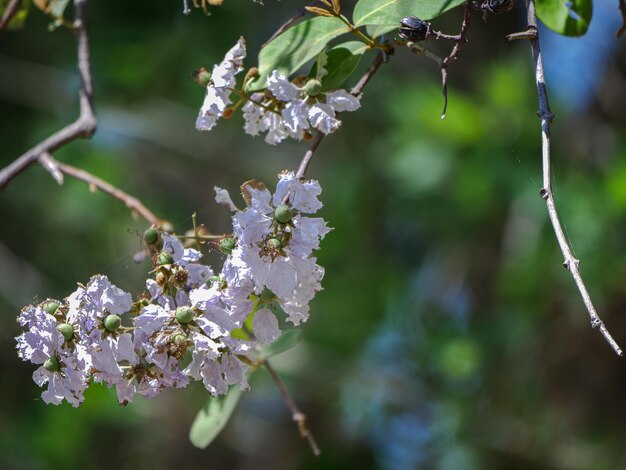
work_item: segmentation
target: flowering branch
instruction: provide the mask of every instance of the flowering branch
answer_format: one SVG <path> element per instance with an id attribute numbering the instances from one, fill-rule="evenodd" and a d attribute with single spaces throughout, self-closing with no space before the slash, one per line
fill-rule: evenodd
<path id="1" fill-rule="evenodd" d="M 307 439 L 312 450 L 315 456 L 319 456 L 321 452 L 313 435 L 307 427 L 306 424 L 306 416 L 299 408 L 292 397 L 278 374 L 268 360 L 264 360 L 263 364 L 266 368 L 274 381 L 282 397 L 284 402 L 291 413 L 293 421 L 296 422 L 300 433 L 301 437 Z"/>
<path id="2" fill-rule="evenodd" d="M 528 24 L 527 31 L 532 32 L 531 47 L 535 68 L 535 78 L 539 100 L 539 110 L 538 115 L 541 121 L 542 139 L 543 186 L 539 195 L 545 200 L 550 220 L 560 248 L 564 258 L 563 266 L 570 272 L 577 286 L 589 315 L 592 327 L 598 329 L 617 354 L 622 357 L 623 352 L 611 335 L 598 315 L 593 305 L 588 292 L 579 271 L 579 260 L 575 258 L 565 235 L 556 209 L 554 195 L 551 188 L 550 135 L 550 125 L 554 117 L 550 109 L 545 80 L 537 24 L 537 19 L 534 0 L 527 0 L 527 20 Z"/>
<path id="3" fill-rule="evenodd" d="M 8 25 L 12 19 L 19 10 L 20 9 L 22 0 L 11 0 L 7 6 L 5 10 L 4 14 L 0 20 L 0 32 L 4 30 Z"/>
<path id="4" fill-rule="evenodd" d="M 76 35 L 77 43 L 77 59 L 80 82 L 79 96 L 80 106 L 80 114 L 76 121 L 53 134 L 49 137 L 29 150 L 6 167 L 0 170 L 0 191 L 4 188 L 7 184 L 31 165 L 38 162 L 41 155 L 53 152 L 66 144 L 79 138 L 91 138 L 96 130 L 97 122 L 93 107 L 93 91 L 90 67 L 90 55 L 85 18 L 87 0 L 74 0 L 75 12 L 75 18 L 73 24 L 73 29 Z"/>

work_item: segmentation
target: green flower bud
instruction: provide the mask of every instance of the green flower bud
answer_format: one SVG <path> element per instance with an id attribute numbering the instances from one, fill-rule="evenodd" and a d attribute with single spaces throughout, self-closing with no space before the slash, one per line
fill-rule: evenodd
<path id="1" fill-rule="evenodd" d="M 220 277 L 216 275 L 212 275 L 214 276 L 210 276 L 207 280 L 207 284 L 209 284 L 209 285 L 214 282 L 218 282 L 220 281 Z"/>
<path id="2" fill-rule="evenodd" d="M 74 331 L 73 326 L 67 323 L 64 323 L 57 326 L 57 330 L 62 334 L 66 341 L 70 341 L 73 337 L 74 335 Z"/>
<path id="3" fill-rule="evenodd" d="M 219 248 L 223 253 L 228 255 L 231 254 L 236 245 L 236 241 L 234 238 L 228 237 L 220 240 L 218 243 Z"/>
<path id="4" fill-rule="evenodd" d="M 294 214 L 293 209 L 285 205 L 281 205 L 276 208 L 274 213 L 274 217 L 279 223 L 284 224 L 288 223 L 292 218 Z"/>
<path id="5" fill-rule="evenodd" d="M 321 93 L 322 89 L 322 85 L 320 81 L 316 79 L 309 79 L 306 83 L 304 87 L 306 94 L 312 97 L 318 96 Z"/>
<path id="6" fill-rule="evenodd" d="M 60 305 L 58 302 L 54 301 L 48 301 L 50 302 L 46 302 L 43 306 L 44 311 L 50 315 L 54 315 L 54 314 L 59 307 Z"/>
<path id="7" fill-rule="evenodd" d="M 169 265 L 174 263 L 174 261 L 173 257 L 171 253 L 167 251 L 164 251 L 159 254 L 158 259 L 158 264 L 161 265 Z"/>
<path id="8" fill-rule="evenodd" d="M 205 87 L 208 85 L 211 79 L 211 73 L 205 67 L 201 67 L 192 73 L 192 77 L 195 82 L 199 85 Z"/>
<path id="9" fill-rule="evenodd" d="M 158 242 L 159 236 L 159 235 L 158 231 L 154 228 L 150 228 L 144 232 L 143 238 L 144 242 L 148 245 L 152 245 Z"/>
<path id="10" fill-rule="evenodd" d="M 104 320 L 104 326 L 106 330 L 110 332 L 114 332 L 118 330 L 120 328 L 121 324 L 121 319 L 118 315 L 112 314 L 107 316 Z"/>
<path id="11" fill-rule="evenodd" d="M 55 372 L 59 370 L 60 368 L 60 364 L 58 358 L 55 356 L 53 356 L 49 358 L 44 362 L 43 366 L 47 371 L 51 372 Z"/>
<path id="12" fill-rule="evenodd" d="M 176 345 L 181 346 L 186 344 L 187 342 L 187 336 L 186 336 L 183 334 L 177 334 L 173 337 L 173 341 Z"/>
<path id="13" fill-rule="evenodd" d="M 177 321 L 182 324 L 186 324 L 190 323 L 195 315 L 193 308 L 186 306 L 176 308 L 175 316 Z"/>
<path id="14" fill-rule="evenodd" d="M 280 240 L 277 238 L 269 238 L 271 239 L 267 240 L 267 245 L 271 248 L 277 250 L 281 249 L 282 248 L 282 244 Z"/>

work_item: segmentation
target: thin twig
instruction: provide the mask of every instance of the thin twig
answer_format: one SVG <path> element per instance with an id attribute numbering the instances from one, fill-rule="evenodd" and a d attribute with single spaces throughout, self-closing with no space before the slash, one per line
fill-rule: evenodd
<path id="1" fill-rule="evenodd" d="M 307 439 L 312 450 L 315 456 L 319 456 L 321 452 L 313 435 L 306 425 L 306 416 L 299 408 L 290 394 L 280 377 L 267 359 L 264 359 L 263 363 L 276 385 L 285 404 L 291 413 L 292 418 L 297 424 L 301 437 Z"/>
<path id="2" fill-rule="evenodd" d="M 8 25 L 12 19 L 19 10 L 20 9 L 22 0 L 10 0 L 10 3 L 8 4 L 2 17 L 0 20 L 0 32 L 4 30 Z"/>
<path id="3" fill-rule="evenodd" d="M 139 200 L 120 189 L 84 170 L 60 162 L 56 162 L 57 169 L 64 174 L 87 183 L 92 191 L 99 190 L 122 202 L 131 210 L 135 212 L 143 218 L 149 223 L 157 227 L 162 227 L 168 223 L 155 215 Z"/>
<path id="4" fill-rule="evenodd" d="M 42 153 L 38 160 L 41 165 L 53 178 L 59 185 L 62 185 L 64 181 L 63 174 L 59 167 L 58 162 L 47 152 Z"/>
<path id="5" fill-rule="evenodd" d="M 442 60 L 441 65 L 442 87 L 442 92 L 444 99 L 444 104 L 441 119 L 445 119 L 448 101 L 447 90 L 447 68 L 458 59 L 462 45 L 467 41 L 466 36 L 470 25 L 471 13 L 476 10 L 476 6 L 471 1 L 466 1 L 464 8 L 464 15 L 458 39 L 455 39 L 455 44 L 449 55 Z"/>
<path id="6" fill-rule="evenodd" d="M 619 38 L 623 35 L 626 30 L 626 0 L 619 0 L 619 8 L 622 18 L 623 23 L 619 30 L 616 33 L 616 37 Z"/>
<path id="7" fill-rule="evenodd" d="M 74 30 L 77 40 L 77 59 L 80 82 L 79 96 L 80 106 L 80 114 L 77 120 L 52 135 L 25 153 L 6 167 L 0 170 L 0 191 L 4 188 L 11 180 L 24 171 L 31 165 L 37 162 L 40 156 L 45 153 L 51 153 L 68 143 L 79 138 L 89 138 L 94 134 L 97 124 L 92 102 L 93 96 L 93 91 L 90 67 L 90 53 L 85 19 L 86 15 L 86 0 L 74 0 L 75 11 Z"/>
<path id="8" fill-rule="evenodd" d="M 541 121 L 542 137 L 542 152 L 543 186 L 539 195 L 545 200 L 550 220 L 559 245 L 564 257 L 564 267 L 569 270 L 577 286 L 589 315 L 592 327 L 598 329 L 617 354 L 622 357 L 623 352 L 611 335 L 598 315 L 593 305 L 588 292 L 579 271 L 579 261 L 573 254 L 564 232 L 556 209 L 554 196 L 551 188 L 550 125 L 554 116 L 550 110 L 544 74 L 537 24 L 537 19 L 534 0 L 527 0 L 527 12 L 528 30 L 533 30 L 538 33 L 531 42 L 531 47 L 535 69 L 535 77 L 539 100 L 539 110 L 538 115 Z"/>
<path id="9" fill-rule="evenodd" d="M 364 88 L 384 62 L 386 54 L 382 51 L 379 50 L 374 60 L 354 87 L 352 88 L 351 93 L 354 96 L 358 96 L 362 94 Z M 311 145 L 304 155 L 299 165 L 296 175 L 297 178 L 303 178 L 314 155 L 318 147 L 325 136 L 325 134 L 318 132 Z M 289 195 L 285 196 L 285 204 L 288 199 Z"/>

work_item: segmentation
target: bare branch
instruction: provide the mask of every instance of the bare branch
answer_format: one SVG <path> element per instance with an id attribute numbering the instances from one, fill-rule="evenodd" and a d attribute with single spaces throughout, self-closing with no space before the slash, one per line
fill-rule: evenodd
<path id="1" fill-rule="evenodd" d="M 137 213 L 149 223 L 157 227 L 163 227 L 168 223 L 155 215 L 139 200 L 118 188 L 86 171 L 60 162 L 56 162 L 58 170 L 65 174 L 88 184 L 91 191 L 99 190 L 121 201 L 131 210 Z"/>
<path id="2" fill-rule="evenodd" d="M 575 258 L 565 235 L 556 209 L 554 196 L 551 185 L 550 126 L 554 116 L 550 110 L 544 74 L 537 24 L 537 19 L 534 0 L 527 0 L 527 12 L 528 30 L 536 33 L 531 41 L 531 47 L 535 69 L 535 77 L 539 100 L 539 110 L 538 115 L 541 121 L 542 141 L 543 186 L 539 195 L 545 200 L 550 220 L 560 248 L 564 258 L 564 267 L 569 270 L 577 286 L 589 315 L 592 327 L 597 328 L 618 355 L 622 356 L 623 352 L 611 335 L 598 315 L 593 305 L 588 292 L 579 271 L 579 260 Z"/>
<path id="3" fill-rule="evenodd" d="M 21 6 L 22 0 L 10 0 L 10 2 L 7 6 L 5 10 L 4 14 L 0 20 L 0 32 L 2 32 L 8 25 L 12 19 L 19 10 Z"/>
<path id="4" fill-rule="evenodd" d="M 445 119 L 448 99 L 447 94 L 447 69 L 451 63 L 455 62 L 458 59 L 462 45 L 467 41 L 466 36 L 470 25 L 471 13 L 477 8 L 471 1 L 466 1 L 464 8 L 464 15 L 463 20 L 458 38 L 454 39 L 456 42 L 450 54 L 442 60 L 441 65 L 442 87 L 442 92 L 444 99 L 444 106 L 442 112 L 441 119 Z"/>
<path id="5" fill-rule="evenodd" d="M 92 100 L 93 94 L 92 80 L 90 70 L 90 56 L 87 32 L 85 21 L 87 0 L 74 0 L 75 10 L 74 30 L 77 40 L 77 58 L 80 83 L 79 95 L 80 107 L 80 115 L 76 121 L 55 133 L 25 153 L 6 167 L 0 170 L 0 191 L 4 188 L 11 180 L 24 171 L 31 165 L 37 162 L 41 155 L 45 153 L 51 153 L 68 143 L 79 138 L 90 138 L 96 130 L 97 122 L 94 112 Z"/>
<path id="6" fill-rule="evenodd" d="M 623 23 L 619 30 L 616 33 L 616 37 L 619 38 L 626 32 L 626 0 L 619 0 L 619 8 L 622 18 Z"/>
<path id="7" fill-rule="evenodd" d="M 38 160 L 41 165 L 53 178 L 59 185 L 62 185 L 64 181 L 63 174 L 59 168 L 58 162 L 47 152 L 42 153 Z"/>
<path id="8" fill-rule="evenodd" d="M 313 435 L 306 425 L 306 416 L 299 408 L 290 394 L 280 377 L 267 359 L 264 359 L 263 363 L 276 385 L 285 404 L 291 413 L 292 418 L 297 424 L 301 437 L 307 439 L 312 450 L 315 456 L 319 456 L 321 452 Z"/>

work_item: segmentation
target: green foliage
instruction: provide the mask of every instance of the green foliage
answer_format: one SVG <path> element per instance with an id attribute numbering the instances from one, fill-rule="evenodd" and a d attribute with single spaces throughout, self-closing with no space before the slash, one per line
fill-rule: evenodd
<path id="1" fill-rule="evenodd" d="M 273 70 L 277 70 L 287 76 L 294 72 L 324 49 L 329 41 L 349 31 L 348 27 L 339 19 L 334 17 L 317 17 L 302 22 L 281 34 L 263 48 L 260 53 L 258 59 L 260 75 L 248 88 L 252 91 L 264 88 L 267 79 Z"/>
<path id="2" fill-rule="evenodd" d="M 376 28 L 368 29 L 369 33 L 376 37 L 398 28 L 399 21 L 404 17 L 413 15 L 425 20 L 429 20 L 437 17 L 447 11 L 463 3 L 463 0 L 422 0 L 418 1 L 410 0 L 360 0 L 357 4 L 354 11 L 353 18 L 354 24 L 358 27 L 375 25 Z"/>
<path id="3" fill-rule="evenodd" d="M 302 335 L 302 329 L 293 329 L 291 330 L 283 331 L 278 340 L 262 349 L 261 354 L 260 353 L 261 359 L 269 358 L 289 350 L 296 346 Z"/>
<path id="4" fill-rule="evenodd" d="M 560 0 L 536 0 L 537 16 L 547 27 L 560 34 L 568 36 L 581 36 L 585 34 L 592 18 L 593 8 L 592 0 L 574 0 L 570 1 Z"/>
<path id="5" fill-rule="evenodd" d="M 326 53 L 326 61 L 324 68 L 327 73 L 321 78 L 322 86 L 324 91 L 340 88 L 356 69 L 361 60 L 362 56 L 368 49 L 367 44 L 359 41 L 349 41 L 335 46 Z M 312 67 L 309 76 L 314 78 L 318 72 L 318 61 Z"/>
<path id="6" fill-rule="evenodd" d="M 205 448 L 214 440 L 224 427 L 230 418 L 241 396 L 241 390 L 235 386 L 230 388 L 227 394 L 223 396 L 215 397 L 210 398 L 198 413 L 190 429 L 189 438 L 193 445 L 199 448 Z"/>

